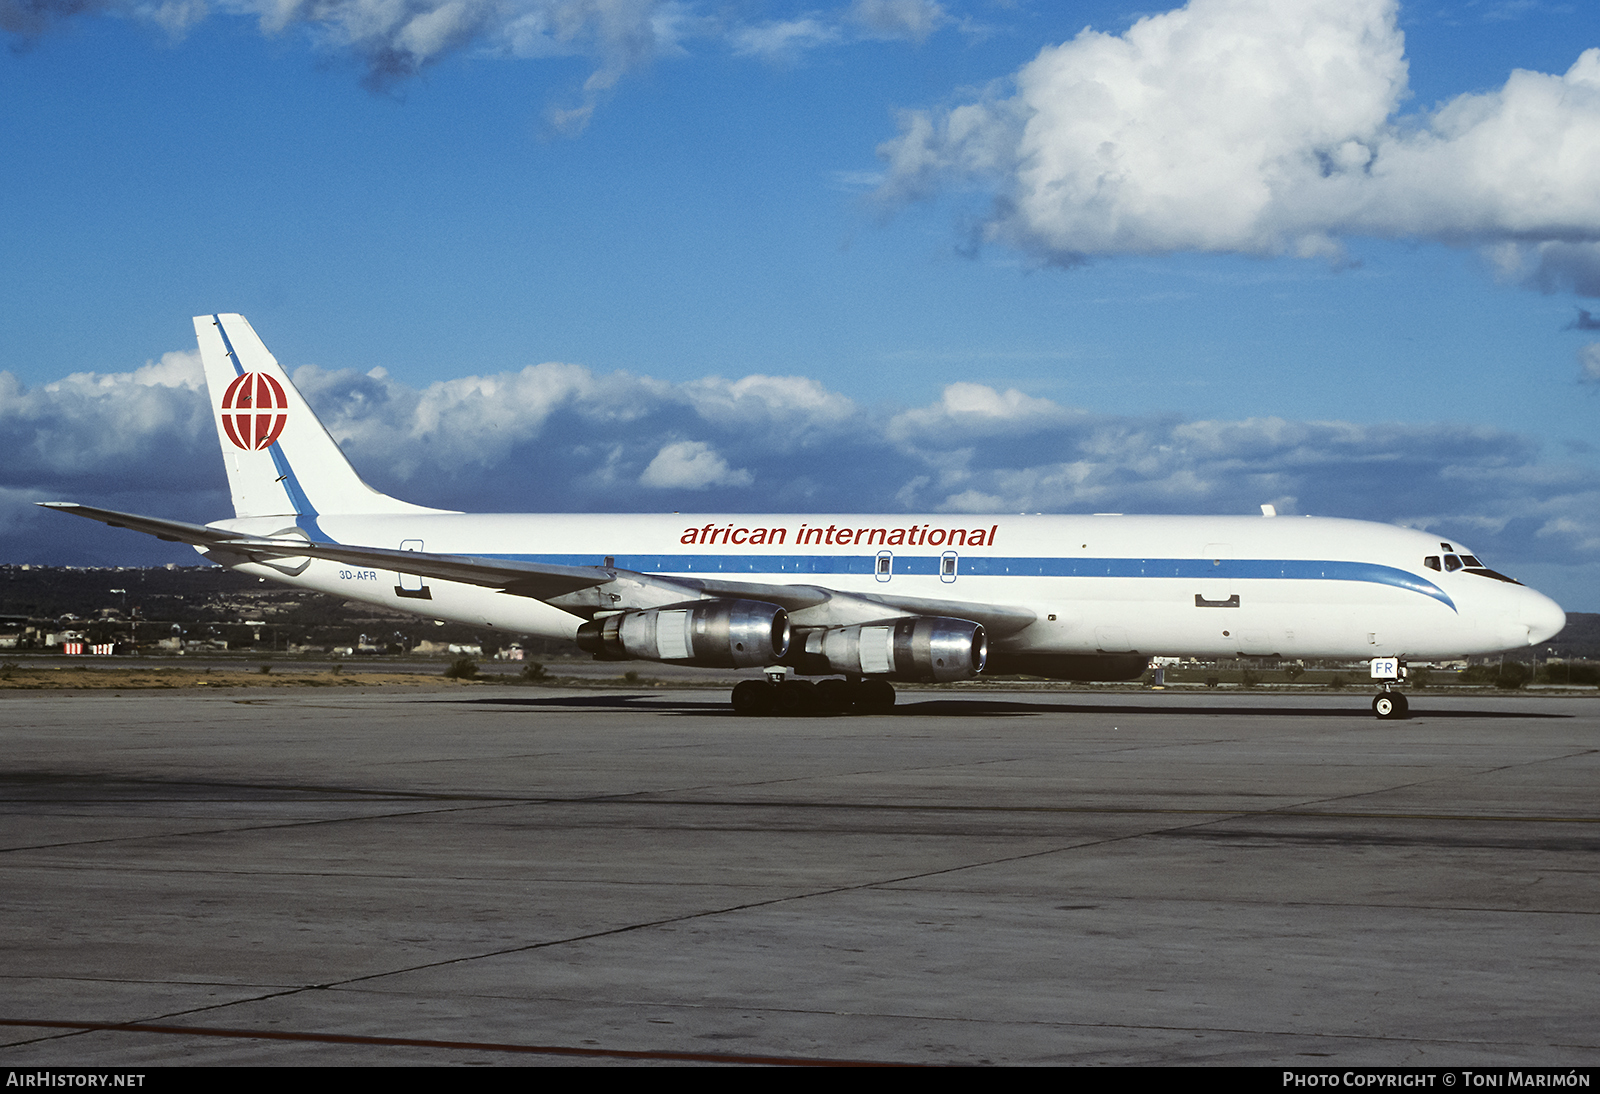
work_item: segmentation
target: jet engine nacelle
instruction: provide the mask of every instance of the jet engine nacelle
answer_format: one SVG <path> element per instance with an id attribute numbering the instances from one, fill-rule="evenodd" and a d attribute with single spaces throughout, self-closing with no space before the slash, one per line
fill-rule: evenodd
<path id="1" fill-rule="evenodd" d="M 863 624 L 811 632 L 806 638 L 802 670 L 809 673 L 842 673 L 850 675 L 885 675 L 898 680 L 945 682 L 969 678 L 983 671 L 987 657 L 987 635 L 982 625 L 968 620 L 942 617 L 907 617 L 874 624 Z"/>
<path id="2" fill-rule="evenodd" d="M 575 636 L 579 647 L 603 660 L 645 660 L 677 662 L 696 666 L 745 668 L 775 664 L 789 652 L 790 627 L 786 610 L 774 604 L 747 600 L 703 600 L 642 611 L 621 613 L 581 624 Z"/>

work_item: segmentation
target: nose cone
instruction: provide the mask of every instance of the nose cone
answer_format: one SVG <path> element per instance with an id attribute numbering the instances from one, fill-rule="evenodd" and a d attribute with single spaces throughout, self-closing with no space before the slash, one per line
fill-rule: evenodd
<path id="1" fill-rule="evenodd" d="M 1543 642 L 1559 633 L 1565 627 L 1566 619 L 1564 611 L 1550 598 L 1530 589 L 1524 591 L 1518 619 L 1528 628 L 1528 644 L 1533 645 Z"/>

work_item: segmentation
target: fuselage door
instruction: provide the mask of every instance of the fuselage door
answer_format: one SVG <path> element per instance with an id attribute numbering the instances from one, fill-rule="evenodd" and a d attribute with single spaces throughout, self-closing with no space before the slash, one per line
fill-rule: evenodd
<path id="1" fill-rule="evenodd" d="M 395 596 L 411 599 L 432 599 L 431 592 L 420 575 L 401 573 L 397 573 L 398 583 L 395 587 Z M 399 550 L 419 552 L 424 550 L 423 540 L 403 540 Z"/>
<path id="2" fill-rule="evenodd" d="M 1232 553 L 1231 545 L 1224 543 L 1211 543 L 1206 545 L 1202 554 L 1202 574 L 1197 583 L 1195 601 L 1196 607 L 1238 607 L 1239 603 L 1235 595 L 1228 564 Z"/>

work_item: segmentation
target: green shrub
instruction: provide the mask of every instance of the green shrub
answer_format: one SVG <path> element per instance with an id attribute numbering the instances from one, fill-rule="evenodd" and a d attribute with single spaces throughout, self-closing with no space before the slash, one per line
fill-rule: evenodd
<path id="1" fill-rule="evenodd" d="M 1494 680 L 1494 687 L 1505 690 L 1513 690 L 1520 689 L 1528 683 L 1532 673 L 1528 666 L 1519 662 L 1510 661 L 1502 663 Z"/>
<path id="2" fill-rule="evenodd" d="M 442 675 L 451 679 L 471 680 L 476 678 L 478 674 L 478 665 L 468 657 L 461 657 L 451 662 L 443 671 Z"/>

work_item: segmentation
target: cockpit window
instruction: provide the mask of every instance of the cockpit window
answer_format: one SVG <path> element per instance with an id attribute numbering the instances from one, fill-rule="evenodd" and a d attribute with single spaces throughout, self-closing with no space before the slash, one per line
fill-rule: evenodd
<path id="1" fill-rule="evenodd" d="M 1449 544 L 1441 542 L 1440 547 L 1446 551 L 1442 558 L 1444 571 L 1453 573 L 1458 571 L 1517 585 L 1522 584 L 1510 577 L 1486 567 L 1477 556 L 1470 554 L 1459 555 L 1450 552 L 1451 548 Z M 1441 556 L 1426 556 L 1423 563 L 1425 568 L 1437 571 L 1441 569 Z"/>

